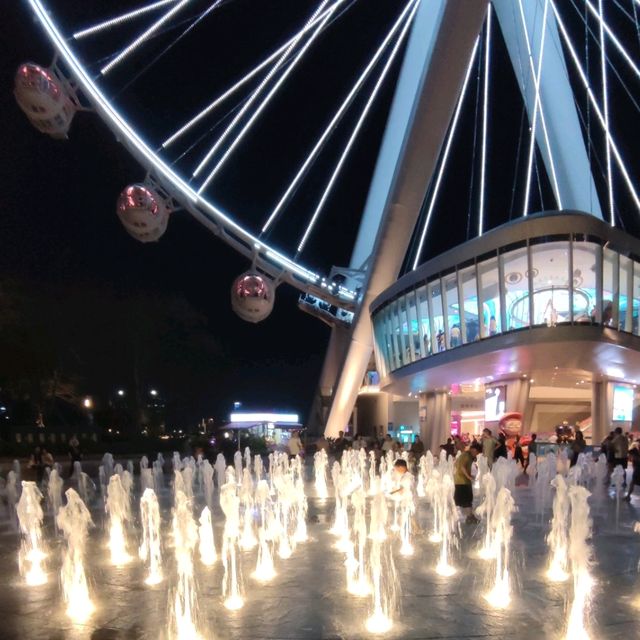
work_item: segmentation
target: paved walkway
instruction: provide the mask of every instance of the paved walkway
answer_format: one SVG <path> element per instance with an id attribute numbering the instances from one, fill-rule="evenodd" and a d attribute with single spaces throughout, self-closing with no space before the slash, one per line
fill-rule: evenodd
<path id="1" fill-rule="evenodd" d="M 514 491 L 519 509 L 513 520 L 512 566 L 515 589 L 511 606 L 505 611 L 493 611 L 481 596 L 489 578 L 490 564 L 472 557 L 482 533 L 482 527 L 463 526 L 464 536 L 454 562 L 460 571 L 450 579 L 440 578 L 434 571 L 438 549 L 423 536 L 416 540 L 416 554 L 410 558 L 395 557 L 401 593 L 400 609 L 394 628 L 384 638 L 421 639 L 514 638 L 519 640 L 562 639 L 571 584 L 549 585 L 543 575 L 547 552 L 544 539 L 548 531 L 548 514 L 544 520 L 532 513 L 533 501 L 529 488 L 519 487 Z M 221 606 L 222 563 L 207 571 L 196 559 L 200 614 L 205 640 L 289 640 L 352 639 L 370 637 L 363 629 L 370 605 L 369 599 L 358 599 L 345 593 L 344 556 L 332 548 L 334 537 L 328 532 L 333 509 L 332 500 L 323 504 L 310 497 L 309 529 L 312 540 L 298 547 L 290 560 L 277 560 L 278 577 L 267 586 L 258 586 L 249 576 L 255 565 L 256 551 L 242 554 L 247 600 L 244 610 L 229 612 Z M 108 565 L 100 497 L 92 507 L 96 526 L 91 535 L 88 565 L 97 611 L 86 626 L 72 626 L 63 614 L 58 579 L 62 542 L 54 536 L 47 517 L 47 538 L 50 544 L 50 580 L 46 586 L 31 588 L 22 585 L 16 561 L 19 539 L 5 515 L 0 520 L 0 554 L 4 569 L 0 577 L 0 639 L 65 640 L 84 638 L 95 640 L 160 640 L 166 637 L 168 581 L 152 589 L 143 585 L 144 569 L 138 561 L 121 570 Z M 637 572 L 640 550 L 640 535 L 633 532 L 633 523 L 640 518 L 640 496 L 630 504 L 622 503 L 620 522 L 616 526 L 614 501 L 602 496 L 593 510 L 596 590 L 591 615 L 591 639 L 627 639 L 640 637 L 640 607 L 633 607 L 633 598 L 640 606 L 640 576 Z M 162 495 L 164 528 L 168 528 L 170 496 L 168 490 Z M 421 525 L 428 526 L 430 510 L 421 504 L 417 515 Z M 222 516 L 217 509 L 214 515 L 218 548 L 220 543 Z M 167 572 L 174 565 L 170 547 L 165 549 Z"/>

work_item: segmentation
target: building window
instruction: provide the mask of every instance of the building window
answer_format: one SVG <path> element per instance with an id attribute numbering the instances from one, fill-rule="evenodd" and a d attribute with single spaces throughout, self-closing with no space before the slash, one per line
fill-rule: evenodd
<path id="1" fill-rule="evenodd" d="M 463 337 L 465 343 L 477 341 L 480 337 L 479 330 L 480 332 L 478 305 L 476 278 L 476 270 L 475 265 L 466 268 L 459 271 L 460 284 L 463 298 L 462 308 L 464 316 L 465 334 Z"/>
<path id="2" fill-rule="evenodd" d="M 416 307 L 416 297 L 414 292 L 407 294 L 407 313 L 409 321 L 409 331 L 410 347 L 412 347 L 413 361 L 423 357 L 421 346 L 421 342 L 418 315 Z"/>
<path id="3" fill-rule="evenodd" d="M 448 347 L 452 348 L 462 345 L 462 339 L 459 302 L 458 299 L 458 287 L 457 274 L 453 273 L 445 277 L 443 280 L 445 290 L 446 310 L 448 322 L 448 329 L 449 333 L 447 343 Z"/>
<path id="4" fill-rule="evenodd" d="M 569 243 L 560 241 L 541 244 L 535 244 L 531 246 L 531 261 L 532 269 L 531 278 L 533 286 L 533 325 L 540 325 L 555 326 L 559 323 L 570 322 L 571 316 L 570 284 L 569 277 Z"/>
<path id="5" fill-rule="evenodd" d="M 595 312 L 597 297 L 597 280 L 596 276 L 597 264 L 597 253 L 600 247 L 593 243 L 573 241 L 573 285 L 574 289 L 573 304 L 573 318 L 575 323 L 590 323 L 595 322 L 596 316 Z"/>
<path id="6" fill-rule="evenodd" d="M 505 290 L 506 326 L 504 330 L 509 331 L 529 326 L 529 300 L 527 248 L 523 247 L 504 253 L 500 257 L 503 267 Z"/>
<path id="7" fill-rule="evenodd" d="M 430 320 L 428 311 L 427 292 L 427 287 L 423 285 L 417 291 L 418 308 L 420 327 L 420 331 L 422 346 L 422 353 L 424 357 L 431 355 L 432 351 Z"/>
<path id="8" fill-rule="evenodd" d="M 407 313 L 406 304 L 406 296 L 401 296 L 398 300 L 397 305 L 397 309 L 399 317 L 400 339 L 400 344 L 402 360 L 402 364 L 405 365 L 412 363 L 410 340 L 410 330 Z"/>
<path id="9" fill-rule="evenodd" d="M 606 248 L 603 250 L 603 280 L 602 303 L 602 324 L 608 326 L 618 328 L 618 318 L 619 280 L 618 253 Z"/>
<path id="10" fill-rule="evenodd" d="M 444 326 L 442 298 L 440 281 L 438 280 L 428 285 L 429 294 L 431 302 L 432 326 L 435 333 L 436 351 L 440 352 L 446 349 Z"/>
<path id="11" fill-rule="evenodd" d="M 634 264 L 632 260 L 625 256 L 619 255 L 619 288 L 620 292 L 619 301 L 619 321 L 618 326 L 619 330 L 631 333 L 633 329 L 634 308 L 635 304 L 633 293 L 633 270 Z"/>
<path id="12" fill-rule="evenodd" d="M 493 258 L 478 264 L 478 271 L 484 320 L 483 325 L 483 337 L 489 337 L 501 333 L 501 310 L 500 289 L 498 263 L 498 258 Z"/>

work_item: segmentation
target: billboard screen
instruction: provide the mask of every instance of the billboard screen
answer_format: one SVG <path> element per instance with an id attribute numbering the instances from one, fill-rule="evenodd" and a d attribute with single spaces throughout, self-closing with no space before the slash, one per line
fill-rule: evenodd
<path id="1" fill-rule="evenodd" d="M 505 414 L 506 400 L 506 386 L 487 387 L 485 393 L 485 421 L 498 421 Z"/>
<path id="2" fill-rule="evenodd" d="M 634 400 L 634 389 L 628 386 L 614 385 L 613 396 L 613 404 L 612 421 L 631 421 L 632 417 Z"/>

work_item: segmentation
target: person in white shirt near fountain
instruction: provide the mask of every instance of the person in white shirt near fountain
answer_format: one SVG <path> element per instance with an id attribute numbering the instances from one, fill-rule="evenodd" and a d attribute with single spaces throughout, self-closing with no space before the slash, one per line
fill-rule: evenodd
<path id="1" fill-rule="evenodd" d="M 303 446 L 299 436 L 299 434 L 296 430 L 291 436 L 288 443 L 288 449 L 290 457 L 294 458 L 302 452 Z"/>

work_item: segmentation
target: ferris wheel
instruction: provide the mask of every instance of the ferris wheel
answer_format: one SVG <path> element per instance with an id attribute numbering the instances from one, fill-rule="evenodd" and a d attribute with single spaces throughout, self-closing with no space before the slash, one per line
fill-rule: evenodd
<path id="1" fill-rule="evenodd" d="M 56 51 L 50 67 L 25 62 L 17 71 L 15 95 L 21 108 L 36 128 L 54 137 L 66 138 L 77 111 L 94 110 L 141 166 L 141 182 L 124 187 L 115 207 L 124 228 L 140 242 L 156 241 L 164 234 L 173 211 L 184 210 L 250 260 L 251 267 L 232 287 L 233 308 L 246 320 L 259 321 L 267 316 L 273 305 L 275 286 L 288 281 L 336 322 L 351 322 L 367 264 L 323 272 L 307 262 L 306 253 L 324 219 L 339 181 L 349 179 L 348 160 L 363 136 L 371 135 L 366 126 L 386 85 L 392 85 L 421 0 L 321 0 L 315 3 L 288 3 L 262 10 L 241 0 L 162 0 L 111 4 L 108 16 L 53 0 L 27 0 Z M 571 82 L 584 92 L 578 114 L 583 128 L 588 127 L 587 154 L 604 176 L 606 197 L 598 199 L 595 184 L 589 184 L 591 210 L 599 212 L 599 200 L 608 200 L 607 218 L 616 223 L 615 189 L 621 190 L 640 209 L 633 173 L 619 148 L 608 96 L 616 82 L 632 106 L 638 110 L 637 87 L 629 86 L 640 78 L 637 52 L 627 50 L 623 30 L 638 29 L 638 0 L 616 1 L 606 17 L 602 0 L 571 0 L 571 8 L 546 0 L 496 1 L 494 5 L 504 31 L 507 11 L 513 14 L 513 29 L 523 28 L 525 49 L 519 53 L 529 68 L 519 69 L 522 94 L 531 102 L 529 142 L 521 126 L 519 148 L 528 148 L 515 160 L 527 168 L 523 215 L 530 209 L 538 164 L 544 164 L 556 208 L 564 206 L 555 156 L 562 154 L 546 122 L 554 117 L 542 98 L 547 69 L 543 63 L 544 49 L 562 48 L 572 64 Z M 480 138 L 481 165 L 476 173 L 477 234 L 483 231 L 487 142 L 487 117 L 492 48 L 490 7 L 482 36 L 476 40 L 460 95 L 419 226 L 415 231 L 409 263 L 415 268 L 420 259 L 460 115 L 474 71 L 478 79 L 474 139 Z M 366 37 L 348 39 L 350 56 L 338 59 L 344 75 L 327 102 L 328 113 L 310 112 L 319 122 L 311 123 L 295 114 L 306 106 L 291 104 L 309 85 L 309 68 L 317 75 L 316 87 L 338 76 L 335 57 L 324 66 L 317 61 L 335 46 L 330 37 L 346 25 L 349 30 L 366 23 Z M 264 127 L 273 127 L 275 113 L 279 127 L 300 128 L 300 144 L 279 154 L 272 148 L 274 164 L 289 161 L 279 172 L 269 169 L 270 157 L 257 155 L 249 140 L 259 140 Z M 238 185 L 253 185 L 256 170 L 277 181 L 268 201 L 254 202 L 252 197 L 238 198 Z M 265 33 L 222 38 L 226 30 L 234 31 L 248 14 L 254 14 L 253 28 L 263 20 Z M 229 69 L 223 73 L 211 74 L 211 58 Z M 591 129 L 602 128 L 600 149 Z M 249 47 L 242 39 L 254 36 L 257 42 Z M 223 40 L 225 50 L 216 49 L 215 40 Z M 228 49 L 232 40 L 239 42 L 236 52 Z M 229 199 L 229 182 L 237 190 Z M 588 59 L 589 42 L 594 50 Z"/>
<path id="2" fill-rule="evenodd" d="M 359 274 L 351 269 L 348 278 L 338 272 L 326 273 L 306 262 L 306 254 L 354 148 L 365 133 L 378 97 L 395 78 L 397 66 L 418 2 L 392 1 L 382 11 L 352 0 L 323 0 L 318 3 L 281 3 L 278 19 L 241 0 L 162 0 L 143 4 L 130 2 L 108 15 L 93 15 L 90 10 L 74 8 L 70 14 L 68 3 L 35 0 L 29 3 L 56 51 L 51 66 L 25 63 L 16 71 L 15 99 L 35 127 L 55 138 L 66 138 L 78 111 L 94 110 L 141 166 L 141 180 L 122 189 L 115 208 L 126 231 L 141 242 L 156 242 L 164 233 L 174 211 L 184 210 L 248 259 L 252 267 L 232 284 L 232 306 L 244 320 L 259 321 L 268 315 L 273 305 L 275 286 L 284 281 L 294 286 L 335 322 L 349 323 L 355 309 Z M 352 39 L 359 49 L 345 71 L 323 70 L 317 59 L 333 46 L 332 33 L 341 29 L 346 21 L 372 21 L 365 37 Z M 295 111 L 308 108 L 298 94 L 309 87 L 308 74 L 311 67 L 318 76 L 318 86 L 332 76 L 340 78 L 326 102 L 333 103 L 330 114 L 312 114 L 319 122 L 304 122 Z M 258 156 L 251 143 L 264 144 L 264 123 L 276 113 L 286 128 L 300 127 L 299 146 Z M 229 50 L 224 31 L 237 29 L 238 16 L 258 13 L 253 22 L 269 19 L 270 28 L 255 37 L 259 44 L 249 46 L 239 40 L 237 51 Z M 255 202 L 250 193 L 257 171 L 273 177 L 272 201 Z M 225 57 L 238 60 L 239 71 L 230 65 L 217 75 L 210 72 L 209 54 L 226 67 Z M 225 50 L 216 49 L 215 40 L 225 41 Z M 279 176 L 268 164 L 282 164 Z M 292 107 L 290 94 L 301 104 Z M 169 85 L 185 88 L 168 92 Z M 237 187 L 229 198 L 230 183 Z M 240 172 L 244 186 L 236 177 Z"/>
<path id="3" fill-rule="evenodd" d="M 640 158 L 633 133 L 640 111 L 640 0 L 324 0 L 257 3 L 246 0 L 160 0 L 111 2 L 109 15 L 97 15 L 95 6 L 72 6 L 62 0 L 27 0 L 56 53 L 50 66 L 26 63 L 17 70 L 15 90 L 16 100 L 34 126 L 53 137 L 65 138 L 78 111 L 93 110 L 141 166 L 140 182 L 124 187 L 115 208 L 126 230 L 140 242 L 158 241 L 176 211 L 185 211 L 248 259 L 251 267 L 232 284 L 232 307 L 242 318 L 255 322 L 267 318 L 273 306 L 275 288 L 284 281 L 301 291 L 300 306 L 351 337 L 329 343 L 342 351 L 341 381 L 329 382 L 339 414 L 328 416 L 335 434 L 346 421 L 373 350 L 368 304 L 398 277 L 441 250 L 448 235 L 470 239 L 507 220 L 542 210 L 578 209 L 607 220 L 611 225 L 638 228 Z M 349 162 L 365 142 L 382 138 L 365 205 L 345 212 L 339 197 L 358 173 Z M 346 240 L 353 253 L 339 257 L 347 267 L 322 264 L 335 247 L 313 248 L 318 237 Z"/>

